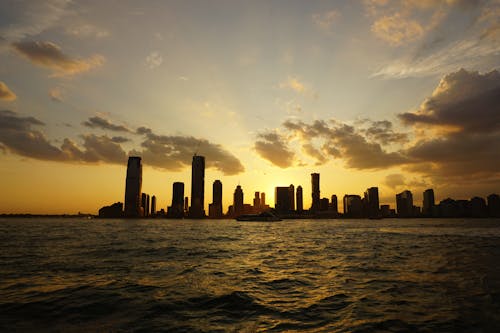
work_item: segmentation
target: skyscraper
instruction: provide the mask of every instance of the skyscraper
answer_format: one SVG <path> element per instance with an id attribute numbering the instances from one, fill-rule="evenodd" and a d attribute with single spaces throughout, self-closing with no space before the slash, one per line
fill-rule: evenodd
<path id="1" fill-rule="evenodd" d="M 209 217 L 212 218 L 221 218 L 223 214 L 222 203 L 222 184 L 220 180 L 215 180 L 213 184 L 213 198 L 212 202 L 209 206 Z"/>
<path id="2" fill-rule="evenodd" d="M 275 190 L 275 208 L 276 212 L 281 213 L 289 213 L 291 210 L 290 203 L 291 205 L 290 194 L 291 196 L 290 188 L 288 187 L 276 187 Z"/>
<path id="3" fill-rule="evenodd" d="M 260 204 L 263 209 L 266 205 L 266 196 L 264 192 L 261 192 L 261 197 Z"/>
<path id="4" fill-rule="evenodd" d="M 184 211 L 183 207 L 184 201 L 184 183 L 180 182 L 174 182 L 173 184 L 172 199 L 172 205 L 168 208 L 167 212 L 167 216 L 173 218 L 182 218 L 184 215 Z"/>
<path id="5" fill-rule="evenodd" d="M 331 197 L 330 210 L 334 212 L 336 215 L 338 212 L 338 202 L 337 197 L 336 195 L 332 195 Z"/>
<path id="6" fill-rule="evenodd" d="M 260 201 L 260 192 L 255 192 L 254 195 L 253 204 L 253 208 L 255 212 L 259 212 L 261 208 Z"/>
<path id="7" fill-rule="evenodd" d="M 290 207 L 290 211 L 294 211 L 295 209 L 295 191 L 294 186 L 292 183 L 289 187 L 289 191 Z"/>
<path id="8" fill-rule="evenodd" d="M 242 189 L 240 185 L 238 185 L 235 190 L 234 192 L 233 199 L 233 206 L 235 218 L 236 217 L 240 215 L 243 214 L 244 206 L 244 200 L 243 196 L 244 196 Z"/>
<path id="9" fill-rule="evenodd" d="M 433 216 L 433 212 L 435 204 L 435 199 L 433 189 L 428 189 L 423 192 L 423 199 L 422 214 L 427 217 L 429 217 Z"/>
<path id="10" fill-rule="evenodd" d="M 300 185 L 297 187 L 296 194 L 296 204 L 297 212 L 301 213 L 302 211 L 303 213 L 303 191 L 301 186 Z"/>
<path id="11" fill-rule="evenodd" d="M 142 176 L 142 168 L 141 157 L 129 157 L 128 161 L 126 178 L 125 199 L 125 217 L 138 217 L 142 216 L 141 207 L 141 198 Z"/>
<path id="12" fill-rule="evenodd" d="M 204 204 L 204 187 L 205 165 L 205 157 L 194 154 L 192 161 L 192 172 L 191 195 L 191 206 L 189 212 L 189 217 L 194 218 L 201 218 L 205 217 Z"/>
<path id="13" fill-rule="evenodd" d="M 413 202 L 412 193 L 408 190 L 406 190 L 402 192 L 396 195 L 396 197 L 397 213 L 399 217 L 409 217 L 413 216 Z"/>
<path id="14" fill-rule="evenodd" d="M 379 204 L 379 198 L 378 187 L 369 187 L 365 192 L 365 199 L 367 211 L 366 213 L 369 218 L 376 218 L 380 217 Z"/>
<path id="15" fill-rule="evenodd" d="M 311 211 L 315 211 L 319 210 L 320 206 L 320 174 L 318 173 L 312 173 L 311 176 L 312 196 L 312 202 Z"/>
<path id="16" fill-rule="evenodd" d="M 156 215 L 156 197 L 154 194 L 151 199 L 151 210 L 150 215 L 152 216 Z"/>
<path id="17" fill-rule="evenodd" d="M 352 195 L 346 194 L 343 199 L 343 203 L 344 215 L 346 217 L 358 218 L 362 217 L 363 213 L 363 206 L 361 198 L 359 195 Z"/>

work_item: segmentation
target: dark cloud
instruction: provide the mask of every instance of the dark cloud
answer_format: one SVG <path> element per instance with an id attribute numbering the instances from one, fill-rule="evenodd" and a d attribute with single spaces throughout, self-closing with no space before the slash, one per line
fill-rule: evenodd
<path id="1" fill-rule="evenodd" d="M 17 97 L 9 88 L 4 82 L 0 81 L 0 100 L 8 101 L 12 101 L 16 99 Z"/>
<path id="2" fill-rule="evenodd" d="M 63 144 L 59 147 L 52 145 L 43 133 L 35 128 L 45 124 L 34 117 L 23 117 L 11 111 L 5 110 L 0 112 L 0 142 L 4 148 L 10 152 L 23 156 L 36 159 L 66 162 L 74 162 L 95 163 L 100 162 L 121 164 L 126 162 L 126 154 L 120 145 L 107 136 L 98 136 L 91 134 L 83 135 L 83 148 L 78 147 L 76 143 L 69 139 L 64 139 Z"/>
<path id="3" fill-rule="evenodd" d="M 391 188 L 395 189 L 396 188 L 405 185 L 405 179 L 404 175 L 400 174 L 390 174 L 385 177 L 384 184 Z"/>
<path id="4" fill-rule="evenodd" d="M 76 74 L 88 71 L 95 67 L 102 65 L 104 61 L 103 57 L 99 55 L 95 55 L 86 59 L 76 59 L 64 54 L 59 46 L 51 42 L 35 41 L 25 41 L 21 42 L 16 42 L 12 43 L 12 46 L 15 51 L 29 60 L 34 64 L 42 67 L 49 68 L 55 71 L 55 75 L 69 75 Z"/>
<path id="5" fill-rule="evenodd" d="M 273 164 L 282 168 L 286 168 L 292 166 L 294 161 L 294 154 L 288 147 L 286 139 L 275 132 L 269 132 L 265 133 L 258 134 L 258 138 L 255 143 L 254 148 L 259 155 Z"/>
<path id="6" fill-rule="evenodd" d="M 197 153 L 206 157 L 206 164 L 207 168 L 214 168 L 227 175 L 233 175 L 243 172 L 244 168 L 240 161 L 231 153 L 224 149 L 221 145 L 212 143 L 204 139 L 200 139 L 189 136 L 174 136 L 158 135 L 152 132 L 152 130 L 141 126 L 136 132 L 145 136 L 145 138 L 141 145 L 143 149 L 141 151 L 135 150 L 130 153 L 142 156 L 145 163 L 160 168 L 174 171 L 183 169 L 191 166 L 193 153 Z"/>
<path id="7" fill-rule="evenodd" d="M 123 143 L 131 141 L 130 139 L 125 137 L 119 136 L 115 136 L 111 138 L 111 141 L 117 143 Z"/>
<path id="8" fill-rule="evenodd" d="M 322 164 L 328 161 L 327 156 L 334 158 L 340 158 L 344 160 L 348 167 L 358 169 L 378 169 L 395 165 L 403 164 L 408 162 L 404 156 L 398 152 L 387 152 L 376 142 L 371 142 L 368 138 L 364 136 L 362 130 L 358 130 L 354 127 L 334 120 L 328 122 L 317 120 L 310 124 L 299 121 L 286 121 L 283 125 L 291 134 L 298 136 L 306 148 L 306 153 L 310 156 L 316 159 L 316 164 Z M 315 143 L 319 142 L 321 148 L 316 147 Z M 380 136 L 383 130 L 380 130 L 376 135 Z M 378 129 L 380 124 L 375 123 Z M 387 127 L 392 127 L 382 122 Z"/>
<path id="9" fill-rule="evenodd" d="M 500 74 L 497 70 L 483 74 L 476 72 L 470 72 L 463 69 L 445 76 L 431 96 L 424 101 L 418 111 L 399 115 L 405 124 L 423 128 L 425 136 L 406 150 L 405 154 L 414 160 L 414 164 L 408 167 L 411 171 L 422 173 L 443 181 L 451 179 L 479 178 L 500 179 L 500 151 L 497 146 L 500 141 Z"/>
<path id="10" fill-rule="evenodd" d="M 116 125 L 110 122 L 109 120 L 99 116 L 93 116 L 95 117 L 91 117 L 86 121 L 81 124 L 90 128 L 108 130 L 122 132 L 130 132 L 130 130 L 126 127 L 122 125 Z"/>
<path id="11" fill-rule="evenodd" d="M 362 130 L 366 137 L 383 145 L 387 145 L 397 143 L 405 143 L 409 141 L 408 134 L 404 133 L 395 132 L 393 129 L 393 123 L 387 120 L 376 121 L 366 120 L 364 121 L 369 124 L 368 128 Z"/>
<path id="12" fill-rule="evenodd" d="M 497 131 L 500 123 L 500 73 L 496 70 L 483 74 L 462 69 L 444 77 L 434 91 L 431 97 L 427 98 L 416 112 L 410 112 L 399 114 L 400 119 L 407 125 L 416 125 L 421 124 L 439 127 L 453 128 L 463 133 L 477 133 Z"/>

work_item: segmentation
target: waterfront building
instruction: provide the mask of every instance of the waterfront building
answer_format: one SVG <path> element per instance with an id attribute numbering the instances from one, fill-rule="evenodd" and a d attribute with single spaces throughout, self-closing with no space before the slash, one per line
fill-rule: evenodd
<path id="1" fill-rule="evenodd" d="M 312 199 L 311 211 L 314 211 L 319 210 L 320 204 L 320 174 L 318 173 L 312 173 L 311 176 L 312 197 Z"/>
<path id="2" fill-rule="evenodd" d="M 434 214 L 435 208 L 435 200 L 434 193 L 433 189 L 426 189 L 423 193 L 422 215 L 426 217 L 432 217 Z"/>
<path id="3" fill-rule="evenodd" d="M 205 217 L 204 202 L 204 189 L 205 167 L 205 156 L 199 156 L 195 154 L 192 160 L 192 168 L 191 191 L 191 206 L 189 210 L 189 218 L 201 218 Z"/>
<path id="4" fill-rule="evenodd" d="M 142 174 L 142 168 L 141 157 L 129 157 L 127 167 L 126 179 L 125 196 L 125 211 L 124 213 L 126 217 L 138 217 L 142 216 L 141 205 Z"/>
<path id="5" fill-rule="evenodd" d="M 396 205 L 398 217 L 411 217 L 414 215 L 413 200 L 412 193 L 408 190 L 406 190 L 396 195 Z"/>
<path id="6" fill-rule="evenodd" d="M 297 187 L 296 194 L 296 206 L 298 214 L 303 212 L 303 190 L 301 186 L 300 185 Z"/>
<path id="7" fill-rule="evenodd" d="M 236 217 L 243 214 L 244 210 L 244 195 L 242 189 L 240 185 L 237 185 L 233 195 L 233 213 L 235 217 Z"/>

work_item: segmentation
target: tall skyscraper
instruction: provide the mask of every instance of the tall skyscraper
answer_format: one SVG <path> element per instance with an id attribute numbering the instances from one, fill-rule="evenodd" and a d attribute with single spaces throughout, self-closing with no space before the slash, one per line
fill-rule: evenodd
<path id="1" fill-rule="evenodd" d="M 296 194 L 296 204 L 297 212 L 301 213 L 302 211 L 303 213 L 303 191 L 301 186 L 300 185 L 297 187 Z"/>
<path id="2" fill-rule="evenodd" d="M 379 198 L 378 187 L 369 187 L 365 192 L 365 196 L 366 210 L 367 208 L 366 215 L 370 218 L 376 218 L 380 217 Z"/>
<path id="3" fill-rule="evenodd" d="M 290 207 L 290 211 L 295 211 L 295 191 L 294 186 L 292 183 L 289 187 L 289 191 Z"/>
<path id="4" fill-rule="evenodd" d="M 156 215 L 156 197 L 154 194 L 151 199 L 151 210 L 150 215 L 152 216 Z"/>
<path id="5" fill-rule="evenodd" d="M 312 197 L 312 202 L 311 211 L 315 211 L 319 210 L 320 206 L 320 174 L 318 173 L 312 173 L 311 176 Z"/>
<path id="6" fill-rule="evenodd" d="M 332 195 L 331 197 L 330 210 L 337 214 L 338 212 L 338 202 L 337 197 L 336 195 Z"/>
<path id="7" fill-rule="evenodd" d="M 396 199 L 397 213 L 399 217 L 412 217 L 413 215 L 413 200 L 412 193 L 408 190 L 406 190 L 396 195 Z"/>
<path id="8" fill-rule="evenodd" d="M 141 157 L 129 157 L 128 161 L 126 178 L 125 199 L 125 217 L 138 217 L 142 216 L 141 205 L 142 172 L 142 168 Z"/>
<path id="9" fill-rule="evenodd" d="M 182 218 L 184 215 L 184 210 L 183 206 L 184 202 L 184 183 L 180 182 L 174 182 L 173 184 L 172 199 L 172 203 L 170 207 L 168 207 L 167 214 L 168 217 L 175 218 Z"/>
<path id="10" fill-rule="evenodd" d="M 150 215 L 150 195 L 148 194 L 146 194 L 146 207 L 145 214 L 143 214 L 147 217 L 151 216 Z"/>
<path id="11" fill-rule="evenodd" d="M 428 189 L 423 192 L 423 199 L 422 214 L 427 217 L 429 217 L 433 216 L 433 212 L 435 204 L 435 200 L 434 193 L 433 189 Z"/>
<path id="12" fill-rule="evenodd" d="M 266 196 L 264 192 L 261 192 L 261 197 L 260 204 L 262 208 L 263 206 L 263 209 L 266 205 Z"/>
<path id="13" fill-rule="evenodd" d="M 146 193 L 142 193 L 141 196 L 141 207 L 142 217 L 146 217 L 147 211 L 147 195 Z"/>
<path id="14" fill-rule="evenodd" d="M 358 218 L 362 217 L 363 213 L 363 206 L 361 198 L 359 195 L 352 195 L 346 194 L 343 198 L 343 202 L 344 216 L 347 217 Z"/>
<path id="15" fill-rule="evenodd" d="M 233 204 L 234 214 L 236 217 L 242 214 L 243 214 L 244 208 L 244 195 L 242 189 L 240 185 L 238 185 L 235 190 L 234 192 L 233 199 Z"/>
<path id="16" fill-rule="evenodd" d="M 209 217 L 212 218 L 220 218 L 223 216 L 222 199 L 222 184 L 220 180 L 215 180 L 213 184 L 213 201 L 209 206 Z"/>
<path id="17" fill-rule="evenodd" d="M 255 192 L 253 202 L 253 208 L 255 212 L 259 212 L 261 208 L 260 201 L 260 194 L 259 192 Z"/>
<path id="18" fill-rule="evenodd" d="M 194 154 L 192 161 L 192 172 L 191 195 L 191 206 L 189 212 L 189 217 L 194 218 L 201 218 L 205 217 L 204 204 L 204 187 L 205 165 L 205 157 Z"/>

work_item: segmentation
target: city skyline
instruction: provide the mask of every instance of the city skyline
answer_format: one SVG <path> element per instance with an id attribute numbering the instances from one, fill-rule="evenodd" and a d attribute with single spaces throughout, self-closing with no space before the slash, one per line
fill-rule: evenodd
<path id="1" fill-rule="evenodd" d="M 434 188 L 437 202 L 446 198 L 468 199 L 499 192 L 500 186 L 500 118 L 500 46 L 498 20 L 500 9 L 499 1 L 415 1 L 411 0 L 309 1 L 270 2 L 214 1 L 155 1 L 110 3 L 51 0 L 0 3 L 0 164 L 3 190 L 0 195 L 0 213 L 95 213 L 104 204 L 123 200 L 124 167 L 129 156 L 141 156 L 143 165 L 141 192 L 155 196 L 156 209 L 172 206 L 172 183 L 183 181 L 185 197 L 192 194 L 191 169 L 194 153 L 206 157 L 203 208 L 208 216 L 213 182 L 220 179 L 223 185 L 222 206 L 232 204 L 235 186 L 241 185 L 250 204 L 255 191 L 266 193 L 268 203 L 274 203 L 275 187 L 302 186 L 304 211 L 312 204 L 310 173 L 321 174 L 321 199 L 337 195 L 340 211 L 344 193 L 362 195 L 371 186 L 378 186 L 380 204 L 396 206 L 395 195 L 409 188 L 413 193 L 413 201 L 421 205 L 425 189 Z"/>

